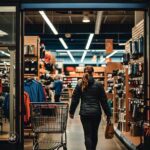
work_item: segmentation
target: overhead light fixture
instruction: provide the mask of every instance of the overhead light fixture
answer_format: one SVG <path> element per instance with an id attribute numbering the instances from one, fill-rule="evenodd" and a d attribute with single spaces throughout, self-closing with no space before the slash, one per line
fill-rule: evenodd
<path id="1" fill-rule="evenodd" d="M 57 49 L 56 52 L 64 52 L 68 51 L 73 52 L 84 52 L 85 50 L 86 49 L 79 49 L 81 50 L 73 49 L 66 49 L 68 50 Z M 106 50 L 104 49 L 95 49 L 97 50 L 91 49 L 86 50 L 88 52 L 106 52 Z M 123 53 L 126 51 L 124 50 L 120 49 L 122 50 L 115 50 L 113 51 L 118 51 L 118 53 Z"/>
<path id="2" fill-rule="evenodd" d="M 55 35 L 58 35 L 58 32 L 52 23 L 47 16 L 44 11 L 39 11 L 39 12 L 43 18 L 50 28 Z"/>
<path id="3" fill-rule="evenodd" d="M 84 23 L 89 23 L 90 22 L 90 18 L 86 15 L 84 15 L 82 21 Z"/>
<path id="4" fill-rule="evenodd" d="M 16 7 L 14 6 L 0 6 L 0 12 L 16 12 Z"/>
<path id="5" fill-rule="evenodd" d="M 0 51 L 2 54 L 7 56 L 10 57 L 10 54 L 7 53 L 3 51 Z"/>
<path id="6" fill-rule="evenodd" d="M 9 34 L 1 30 L 0 31 L 0 36 L 4 36 Z"/>
<path id="7" fill-rule="evenodd" d="M 125 43 L 118 43 L 119 46 L 125 46 L 127 44 Z"/>
<path id="8" fill-rule="evenodd" d="M 67 50 L 67 52 L 71 60 L 75 63 L 75 60 L 70 51 Z"/>
<path id="9" fill-rule="evenodd" d="M 104 58 L 99 62 L 104 62 L 107 57 L 108 58 L 109 58 L 118 52 L 117 50 L 115 51 L 114 51 L 110 54 L 106 56 L 106 58 Z"/>
<path id="10" fill-rule="evenodd" d="M 83 53 L 81 60 L 81 62 L 83 62 L 87 53 L 87 51 L 86 49 Z"/>
<path id="11" fill-rule="evenodd" d="M 59 40 L 65 49 L 68 49 L 68 47 L 64 40 L 62 39 L 64 38 L 59 38 Z"/>
<path id="12" fill-rule="evenodd" d="M 58 35 L 58 32 L 50 20 L 47 16 L 44 11 L 39 11 L 39 12 L 43 18 L 50 28 L 55 35 Z M 68 49 L 68 47 L 63 39 L 64 38 L 59 38 L 59 40 L 65 49 Z"/>
<path id="13" fill-rule="evenodd" d="M 68 55 L 65 51 L 65 53 L 60 52 L 59 55 L 64 56 L 68 56 Z"/>
<path id="14" fill-rule="evenodd" d="M 87 49 L 85 50 L 89 49 L 91 43 L 94 36 L 94 34 L 92 32 L 89 36 L 85 49 Z"/>

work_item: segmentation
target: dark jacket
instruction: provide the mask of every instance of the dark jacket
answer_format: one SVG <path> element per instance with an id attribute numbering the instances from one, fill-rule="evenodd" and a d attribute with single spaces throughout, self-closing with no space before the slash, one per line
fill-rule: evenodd
<path id="1" fill-rule="evenodd" d="M 104 90 L 103 85 L 98 81 L 97 81 L 92 77 L 90 77 L 89 82 L 88 88 L 82 92 L 81 87 L 81 83 L 82 85 L 81 79 L 76 86 L 72 96 L 72 99 L 70 109 L 70 114 L 74 114 L 77 107 L 79 103 L 79 102 L 81 98 L 80 115 L 85 116 L 98 116 L 102 114 L 101 109 L 100 105 L 101 105 L 106 115 L 109 117 L 111 116 L 111 112 L 107 102 L 107 97 Z"/>

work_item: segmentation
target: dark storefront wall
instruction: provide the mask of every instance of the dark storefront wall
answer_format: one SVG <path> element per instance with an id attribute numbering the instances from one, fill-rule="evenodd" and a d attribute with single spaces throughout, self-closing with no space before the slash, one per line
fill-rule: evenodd
<path id="1" fill-rule="evenodd" d="M 124 0 L 114 0 L 116 1 L 108 0 L 89 0 L 91 1 L 85 0 L 56 0 L 44 0 L 1 0 L 0 5 L 11 5 L 9 6 L 15 5 L 16 7 L 16 22 L 17 26 L 16 35 L 16 77 L 17 80 L 16 85 L 17 94 L 16 92 L 16 105 L 17 103 L 16 112 L 17 116 L 16 117 L 16 131 L 18 135 L 19 139 L 18 140 L 15 144 L 13 144 L 8 141 L 0 141 L 0 147 L 7 150 L 7 149 L 16 150 L 23 150 L 23 115 L 21 109 L 21 101 L 19 100 L 23 99 L 23 54 L 22 54 L 20 49 L 23 49 L 23 19 L 22 21 L 23 10 L 46 9 L 75 9 L 110 9 L 108 10 L 124 9 L 128 10 L 133 9 L 131 10 L 138 9 L 147 10 L 148 5 L 149 7 L 149 2 L 141 0 L 129 0 L 129 1 L 125 3 Z M 146 65 L 145 71 L 146 70 L 148 70 L 149 65 Z M 146 76 L 145 74 L 145 81 L 148 77 L 147 74 Z M 147 49 L 149 46 L 149 44 L 147 40 Z M 145 60 L 146 64 L 150 61 Z M 149 57 L 145 58 L 149 60 Z"/>

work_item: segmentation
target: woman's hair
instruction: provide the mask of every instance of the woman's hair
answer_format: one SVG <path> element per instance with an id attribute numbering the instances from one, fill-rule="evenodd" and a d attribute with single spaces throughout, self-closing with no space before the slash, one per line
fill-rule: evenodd
<path id="1" fill-rule="evenodd" d="M 92 76 L 93 71 L 94 73 L 94 68 L 91 66 L 86 66 L 84 69 L 84 74 L 82 78 L 82 83 L 81 86 L 82 84 L 81 88 L 83 92 L 88 86 L 89 76 Z"/>

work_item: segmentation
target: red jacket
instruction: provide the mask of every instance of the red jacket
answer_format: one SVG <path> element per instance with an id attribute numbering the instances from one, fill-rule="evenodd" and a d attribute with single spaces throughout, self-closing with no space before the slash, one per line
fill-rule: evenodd
<path id="1" fill-rule="evenodd" d="M 27 123 L 29 121 L 30 117 L 30 100 L 29 96 L 27 92 L 24 92 L 24 100 L 25 108 L 25 112 L 26 112 L 24 116 L 24 122 Z"/>

